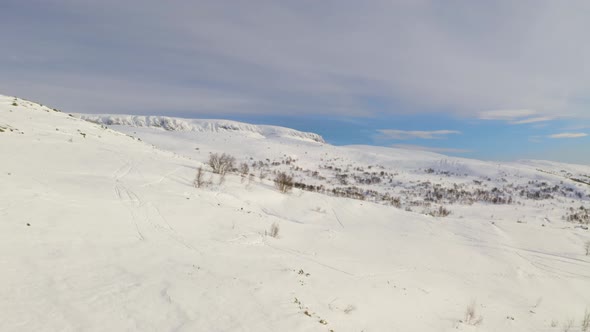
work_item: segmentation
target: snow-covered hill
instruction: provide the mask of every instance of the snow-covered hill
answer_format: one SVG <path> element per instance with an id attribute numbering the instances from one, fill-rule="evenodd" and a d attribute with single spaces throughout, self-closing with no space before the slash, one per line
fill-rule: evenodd
<path id="1" fill-rule="evenodd" d="M 292 129 L 282 127 L 263 125 L 255 125 L 227 120 L 203 120 L 175 118 L 160 116 L 142 116 L 100 115 L 94 115 L 78 114 L 79 117 L 92 122 L 107 125 L 114 125 L 136 127 L 161 128 L 168 131 L 187 131 L 211 133 L 228 132 L 232 132 L 241 134 L 247 137 L 261 138 L 274 137 L 282 137 L 313 141 L 321 143 L 325 143 L 324 139 L 318 134 L 297 131 Z"/>
<path id="2" fill-rule="evenodd" d="M 131 119 L 135 116 L 84 115 L 80 117 L 126 133 L 167 151 L 171 151 L 204 164 L 212 153 L 227 153 L 238 158 L 239 162 L 247 164 L 250 173 L 258 177 L 265 174 L 271 176 L 278 171 L 285 171 L 292 174 L 301 188 L 330 195 L 352 197 L 394 205 L 405 210 L 428 214 L 433 213 L 442 207 L 449 209 L 458 217 L 480 217 L 479 205 L 494 204 L 495 217 L 517 218 L 522 222 L 566 219 L 570 208 L 587 207 L 590 191 L 590 171 L 590 166 L 572 165 L 552 162 L 528 161 L 513 163 L 488 162 L 447 156 L 429 152 L 370 146 L 335 146 L 310 140 L 290 140 L 287 135 L 252 136 L 252 130 L 205 130 L 201 128 L 223 128 L 224 120 L 193 120 L 166 118 L 169 123 L 208 123 L 195 130 L 163 130 L 158 126 L 146 126 L 143 121 L 119 121 L 113 119 Z M 517 203 L 536 209 L 514 215 L 514 207 Z M 283 133 L 291 130 L 278 127 Z M 245 128 L 251 125 L 241 124 Z M 547 208 L 547 203 L 554 208 Z"/>
<path id="3" fill-rule="evenodd" d="M 590 259 L 584 247 L 590 237 L 584 223 L 564 220 L 573 207 L 588 207 L 588 185 L 583 182 L 590 172 L 585 166 L 532 161 L 502 164 L 468 160 L 427 153 L 372 147 L 335 147 L 315 139 L 295 139 L 285 131 L 239 124 L 239 130 L 197 130 L 193 128 L 222 128 L 224 121 L 165 120 L 178 128 L 188 124 L 185 130 L 163 130 L 159 119 L 153 125 L 92 123 L 19 98 L 0 97 L 0 275 L 0 331 L 529 331 L 562 331 L 571 324 L 569 331 L 581 331 L 584 312 L 590 305 Z M 205 165 L 211 153 L 228 153 L 250 166 L 245 176 L 231 172 L 223 181 Z M 312 186 L 281 195 L 271 181 L 276 171 L 292 172 L 297 182 Z M 198 189 L 192 184 L 198 167 L 204 168 L 209 185 Z M 445 218 L 425 214 L 440 205 L 453 212 Z M 358 187 L 362 197 L 347 198 L 347 187 Z M 385 193 L 400 200 L 399 209 L 383 199 Z M 491 203 L 493 197 L 511 197 L 513 202 Z M 279 230 L 277 238 L 270 236 L 273 226 Z"/>

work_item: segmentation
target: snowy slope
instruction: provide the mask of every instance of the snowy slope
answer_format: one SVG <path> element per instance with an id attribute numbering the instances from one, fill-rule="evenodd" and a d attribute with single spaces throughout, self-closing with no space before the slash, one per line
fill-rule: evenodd
<path id="1" fill-rule="evenodd" d="M 109 126 L 126 134 L 19 99 L 0 97 L 0 253 L 0 331 L 493 331 L 560 331 L 573 319 L 573 331 L 579 331 L 585 308 L 590 306 L 590 258 L 582 251 L 590 232 L 556 217 L 540 225 L 532 215 L 540 212 L 559 215 L 565 210 L 560 198 L 509 205 L 453 205 L 454 213 L 446 218 L 437 218 L 381 204 L 296 189 L 288 194 L 279 194 L 269 178 L 246 180 L 232 173 L 221 186 L 216 175 L 206 173 L 214 183 L 206 188 L 192 187 L 196 167 L 203 166 L 210 152 L 228 152 L 243 160 L 293 157 L 299 167 L 312 169 L 328 163 L 340 166 L 366 167 L 379 163 L 389 172 L 395 169 L 401 188 L 422 179 L 469 182 L 484 175 L 508 174 L 511 181 L 569 181 L 563 177 L 535 170 L 542 165 L 498 165 L 405 151 L 363 147 L 335 147 L 310 139 L 299 139 L 257 131 L 262 136 L 244 135 L 241 130 L 169 131 L 151 127 Z M 469 179 L 423 172 L 429 166 L 446 171 L 469 172 Z M 466 308 L 474 301 L 475 307 L 477 325 L 469 325 L 465 318 Z M 275 222 L 280 228 L 278 239 L 265 235 Z M 587 196 L 574 201 L 587 205 Z M 524 215 L 531 221 L 515 222 Z M 277 169 L 290 169 L 282 163 Z"/>

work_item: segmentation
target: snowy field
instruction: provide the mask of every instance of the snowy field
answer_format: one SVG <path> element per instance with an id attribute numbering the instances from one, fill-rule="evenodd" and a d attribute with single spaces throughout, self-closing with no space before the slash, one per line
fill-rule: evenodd
<path id="1" fill-rule="evenodd" d="M 584 317 L 590 320 L 590 260 L 585 247 L 590 240 L 587 211 L 590 207 L 590 167 L 541 161 L 495 163 L 443 156 L 438 154 L 377 147 L 327 145 L 319 135 L 271 126 L 258 126 L 223 120 L 187 120 L 158 117 L 69 115 L 25 100 L 0 95 L 0 331 L 503 331 L 584 331 Z M 236 157 L 236 167 L 245 162 L 249 170 L 230 172 L 223 181 L 207 165 L 210 155 L 225 153 Z M 292 174 L 298 186 L 284 195 L 272 183 L 278 171 Z M 193 183 L 198 167 L 204 170 L 207 184 L 195 189 Z"/>

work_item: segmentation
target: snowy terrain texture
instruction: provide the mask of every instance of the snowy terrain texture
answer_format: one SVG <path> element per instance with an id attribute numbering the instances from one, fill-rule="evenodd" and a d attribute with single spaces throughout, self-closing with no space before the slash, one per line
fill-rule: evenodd
<path id="1" fill-rule="evenodd" d="M 496 163 L 449 157 L 432 153 L 378 147 L 329 145 L 318 135 L 272 126 L 260 126 L 222 120 L 193 120 L 157 117 L 66 114 L 19 98 L 0 96 L 0 331 L 504 331 L 584 331 L 584 318 L 590 308 L 590 258 L 587 254 L 590 167 L 542 161 Z M 222 179 L 206 165 L 210 155 L 224 153 L 236 157 L 236 169 Z M 278 172 L 292 174 L 297 187 L 283 195 L 272 182 Z M 197 189 L 193 184 L 198 167 L 202 168 L 207 184 Z"/>

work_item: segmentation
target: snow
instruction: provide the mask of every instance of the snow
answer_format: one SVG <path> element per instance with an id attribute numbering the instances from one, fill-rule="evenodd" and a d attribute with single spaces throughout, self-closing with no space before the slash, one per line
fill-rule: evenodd
<path id="1" fill-rule="evenodd" d="M 228 132 L 234 131 L 246 134 L 250 137 L 257 137 L 261 138 L 272 137 L 286 137 L 312 141 L 321 143 L 325 143 L 324 139 L 318 134 L 302 132 L 287 128 L 274 126 L 262 125 L 254 125 L 235 121 L 223 120 L 204 120 L 173 118 L 161 116 L 99 115 L 93 115 L 79 114 L 78 116 L 88 121 L 108 125 L 118 125 L 138 127 L 159 128 L 169 131 L 190 131 L 211 133 Z"/>
<path id="2" fill-rule="evenodd" d="M 561 196 L 539 201 L 519 198 L 518 204 L 494 205 L 481 203 L 448 205 L 453 213 L 444 219 L 423 215 L 418 207 L 408 211 L 368 200 L 363 201 L 295 189 L 290 194 L 280 194 L 269 179 L 245 179 L 230 173 L 220 185 L 217 176 L 207 172 L 213 183 L 205 188 L 194 188 L 192 184 L 197 167 L 204 167 L 210 153 L 230 153 L 241 161 L 296 159 L 295 165 L 327 175 L 323 181 L 293 170 L 297 179 L 335 186 L 327 169 L 318 166 L 377 168 L 396 173 L 394 189 L 383 183 L 364 187 L 400 194 L 419 181 L 441 182 L 446 187 L 460 182 L 470 186 L 478 179 L 490 188 L 504 182 L 523 185 L 536 180 L 570 187 L 587 194 L 589 186 L 569 180 L 590 175 L 590 166 L 531 161 L 500 164 L 397 149 L 360 146 L 338 147 L 324 143 L 318 136 L 270 126 L 257 126 L 222 120 L 193 120 L 156 117 L 116 116 L 84 116 L 95 124 L 21 99 L 0 96 L 0 253 L 0 331 L 513 331 L 561 331 L 571 318 L 575 323 L 571 331 L 579 331 L 584 310 L 590 307 L 590 259 L 582 249 L 590 237 L 589 230 L 561 219 L 570 206 L 588 206 L 588 197 Z M 474 326 L 465 323 L 465 311 L 472 301 L 482 322 Z M 265 235 L 274 222 L 280 227 L 278 239 Z M 283 163 L 275 169 L 292 170 Z M 437 173 L 423 172 L 432 167 Z"/>

